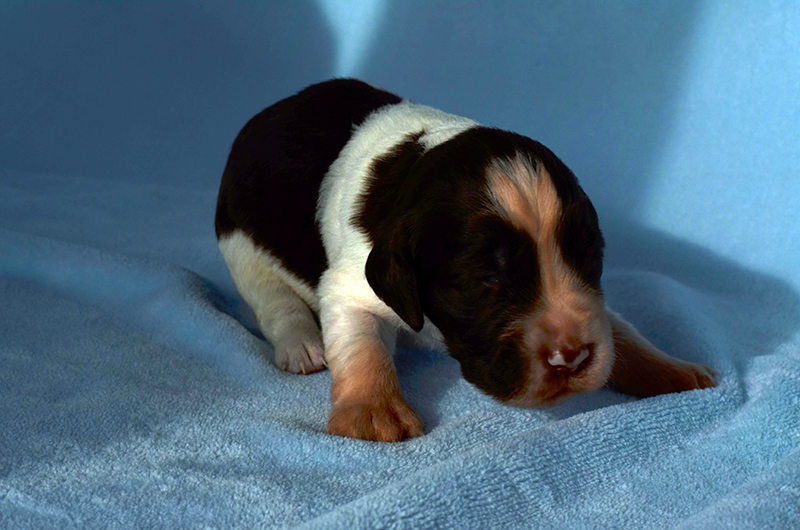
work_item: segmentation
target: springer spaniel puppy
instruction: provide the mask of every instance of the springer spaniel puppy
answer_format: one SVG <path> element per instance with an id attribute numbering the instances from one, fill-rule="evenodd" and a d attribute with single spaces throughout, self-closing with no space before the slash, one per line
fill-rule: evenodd
<path id="1" fill-rule="evenodd" d="M 419 418 L 403 398 L 392 360 L 398 333 L 409 334 L 420 346 L 445 350 L 458 361 L 465 379 L 502 403 L 523 407 L 550 406 L 576 393 L 594 391 L 609 382 L 624 393 L 643 397 L 715 386 L 713 370 L 663 354 L 604 303 L 601 281 L 604 244 L 595 210 L 571 171 L 546 147 L 524 136 L 492 128 L 409 101 L 356 80 L 339 79 L 317 84 L 262 111 L 246 124 L 233 144 L 220 187 L 215 224 L 220 249 L 241 295 L 254 311 L 263 334 L 274 347 L 277 366 L 294 374 L 330 369 L 332 408 L 327 428 L 331 434 L 377 441 L 396 441 L 424 434 Z"/>

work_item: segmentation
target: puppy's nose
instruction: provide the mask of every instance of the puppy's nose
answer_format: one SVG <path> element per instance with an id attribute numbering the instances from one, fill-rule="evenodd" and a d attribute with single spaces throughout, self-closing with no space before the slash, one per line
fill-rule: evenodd
<path id="1" fill-rule="evenodd" d="M 583 370 L 589 363 L 593 354 L 593 344 L 579 344 L 575 346 L 565 343 L 550 349 L 547 358 L 547 362 L 552 368 L 560 371 L 577 372 Z"/>

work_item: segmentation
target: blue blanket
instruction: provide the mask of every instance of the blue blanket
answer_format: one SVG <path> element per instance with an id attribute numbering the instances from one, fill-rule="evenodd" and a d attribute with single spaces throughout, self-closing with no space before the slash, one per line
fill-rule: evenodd
<path id="1" fill-rule="evenodd" d="M 800 529 L 800 76 L 800 7 L 785 3 L 708 1 L 644 6 L 634 3 L 458 3 L 323 0 L 313 2 L 239 3 L 9 3 L 0 9 L 0 410 L 0 528 L 562 528 Z M 377 444 L 326 435 L 330 378 L 327 371 L 304 377 L 281 372 L 230 278 L 212 236 L 216 188 L 230 143 L 243 123 L 261 108 L 315 81 L 336 75 L 356 75 L 410 98 L 540 139 L 571 165 L 599 210 L 608 245 L 603 285 L 609 304 L 670 355 L 712 366 L 718 373 L 718 388 L 639 400 L 604 389 L 547 410 L 510 409 L 497 404 L 461 379 L 456 361 L 435 352 L 400 349 L 396 361 L 403 392 L 424 421 L 426 436 L 396 444 Z"/>

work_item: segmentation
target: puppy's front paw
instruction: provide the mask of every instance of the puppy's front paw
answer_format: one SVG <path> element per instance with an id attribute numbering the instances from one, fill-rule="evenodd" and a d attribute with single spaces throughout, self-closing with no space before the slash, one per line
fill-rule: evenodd
<path id="1" fill-rule="evenodd" d="M 328 427 L 328 432 L 333 435 L 383 442 L 398 442 L 404 439 L 422 436 L 423 432 L 420 420 L 411 407 L 402 400 L 394 399 L 387 399 L 382 402 L 365 404 L 344 401 L 335 405 L 329 418 Z"/>

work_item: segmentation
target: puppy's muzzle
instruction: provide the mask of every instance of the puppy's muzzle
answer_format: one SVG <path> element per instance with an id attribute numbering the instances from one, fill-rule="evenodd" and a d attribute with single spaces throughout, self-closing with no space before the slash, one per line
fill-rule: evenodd
<path id="1" fill-rule="evenodd" d="M 594 343 L 582 344 L 577 341 L 573 340 L 562 344 L 558 344 L 554 347 L 547 346 L 543 346 L 539 352 L 544 364 L 557 373 L 564 375 L 574 375 L 581 372 L 587 368 L 591 363 L 594 356 Z"/>

